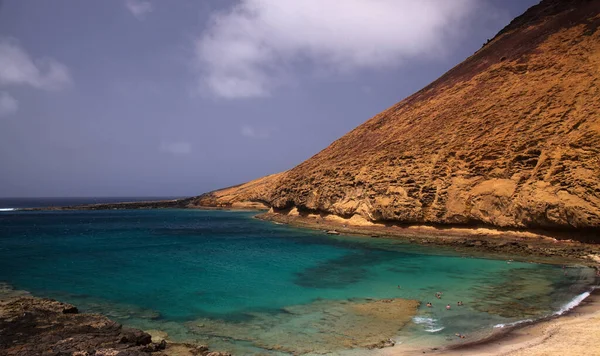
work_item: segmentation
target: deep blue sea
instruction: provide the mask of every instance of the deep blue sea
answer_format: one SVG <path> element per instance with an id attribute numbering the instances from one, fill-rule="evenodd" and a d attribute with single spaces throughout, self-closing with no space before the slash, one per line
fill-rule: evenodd
<path id="1" fill-rule="evenodd" d="M 77 305 L 84 311 L 100 312 L 127 325 L 167 332 L 171 340 L 206 343 L 217 349 L 234 351 L 238 354 L 276 355 L 341 352 L 358 346 L 358 355 L 367 353 L 360 347 L 383 335 L 404 344 L 419 343 L 434 345 L 457 341 L 454 334 L 459 332 L 472 337 L 484 335 L 496 326 L 556 313 L 595 284 L 593 269 L 518 262 L 460 255 L 450 250 L 406 244 L 396 240 L 343 236 L 330 236 L 318 231 L 298 229 L 253 219 L 254 212 L 184 210 L 111 210 L 107 211 L 50 211 L 46 212 L 0 211 L 0 282 L 39 296 L 54 298 Z M 402 311 L 402 303 L 386 306 L 395 319 L 385 319 L 387 314 L 363 308 L 365 304 L 392 297 L 423 302 L 416 313 Z M 410 322 L 402 327 L 395 323 L 406 315 Z M 435 292 L 443 292 L 441 300 L 435 297 Z M 424 306 L 429 300 L 433 303 L 432 309 Z"/>

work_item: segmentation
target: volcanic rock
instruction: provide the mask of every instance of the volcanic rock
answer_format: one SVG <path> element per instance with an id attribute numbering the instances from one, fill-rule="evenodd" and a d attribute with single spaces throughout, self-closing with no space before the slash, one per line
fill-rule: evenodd
<path id="1" fill-rule="evenodd" d="M 285 213 L 291 210 L 306 214 L 329 214 L 347 218 L 357 217 L 372 222 L 445 225 L 483 225 L 503 228 L 585 230 L 600 237 L 600 30 L 600 1 L 576 0 L 544 0 L 515 19 L 473 55 L 421 90 L 370 119 L 303 163 L 288 171 L 229 188 L 205 194 L 190 201 L 189 206 L 210 206 L 225 207 L 254 203 L 272 208 L 274 212 Z"/>

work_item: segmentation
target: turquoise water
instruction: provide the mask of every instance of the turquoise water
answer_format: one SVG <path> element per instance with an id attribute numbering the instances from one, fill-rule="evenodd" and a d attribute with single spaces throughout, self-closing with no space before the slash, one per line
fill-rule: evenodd
<path id="1" fill-rule="evenodd" d="M 38 296 L 51 297 L 76 304 L 85 311 L 100 312 L 128 325 L 166 331 L 173 340 L 206 343 L 243 354 L 279 354 L 340 351 L 372 340 L 361 334 L 362 329 L 371 328 L 402 342 L 423 341 L 432 344 L 448 342 L 458 332 L 474 335 L 491 330 L 493 326 L 546 315 L 558 310 L 594 284 L 592 269 L 569 267 L 566 276 L 560 266 L 513 262 L 461 256 L 452 251 L 406 244 L 394 240 L 351 237 L 332 237 L 316 231 L 302 230 L 252 219 L 253 212 L 179 210 L 0 212 L 0 281 Z M 385 325 L 395 326 L 377 319 L 377 315 L 346 320 L 353 305 L 387 298 L 400 298 L 424 302 L 405 327 L 387 330 Z M 358 330 L 336 330 L 350 323 Z M 433 295 L 439 291 L 444 293 L 440 301 Z M 460 300 L 465 303 L 461 308 L 455 304 Z M 434 308 L 424 307 L 429 300 Z M 443 308 L 451 303 L 451 311 Z"/>

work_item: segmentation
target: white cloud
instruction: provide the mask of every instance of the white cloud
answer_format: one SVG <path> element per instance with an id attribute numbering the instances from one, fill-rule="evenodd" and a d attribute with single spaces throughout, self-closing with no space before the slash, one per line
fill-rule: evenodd
<path id="1" fill-rule="evenodd" d="M 192 147 L 189 142 L 179 141 L 181 142 L 162 142 L 159 147 L 159 151 L 162 152 L 169 153 L 175 155 L 185 155 L 191 153 Z"/>
<path id="2" fill-rule="evenodd" d="M 68 68 L 63 64 L 51 58 L 42 58 L 33 60 L 15 39 L 0 38 L 0 86 L 17 85 L 28 85 L 38 89 L 49 90 L 59 90 L 67 86 L 71 83 L 71 79 Z"/>
<path id="3" fill-rule="evenodd" d="M 139 0 L 125 0 L 125 4 L 128 10 L 139 20 L 144 20 L 147 15 L 154 10 L 153 5 L 149 1 Z"/>
<path id="4" fill-rule="evenodd" d="M 0 92 L 0 117 L 15 114 L 18 109 L 18 101 L 8 93 L 6 92 Z"/>
<path id="5" fill-rule="evenodd" d="M 241 132 L 242 136 L 243 136 L 255 139 L 265 139 L 269 137 L 270 136 L 270 132 L 266 130 L 259 130 L 247 125 L 245 125 L 241 127 Z"/>
<path id="6" fill-rule="evenodd" d="M 288 78 L 291 65 L 309 63 L 316 66 L 318 72 L 339 73 L 364 69 L 383 68 L 397 66 L 407 59 L 424 57 L 433 58 L 443 53 L 449 44 L 463 28 L 462 21 L 479 4 L 474 0 L 344 0 L 241 0 L 241 2 L 227 11 L 213 14 L 206 30 L 195 43 L 195 63 L 201 72 L 200 87 L 220 97 L 237 98 L 267 96 L 277 87 L 294 78 Z"/>

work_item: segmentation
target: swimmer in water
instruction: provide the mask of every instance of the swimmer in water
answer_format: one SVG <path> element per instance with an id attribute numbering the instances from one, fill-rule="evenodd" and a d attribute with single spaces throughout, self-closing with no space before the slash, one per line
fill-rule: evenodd
<path id="1" fill-rule="evenodd" d="M 425 305 L 430 308 L 432 307 L 432 304 L 433 303 L 429 302 Z"/>
<path id="2" fill-rule="evenodd" d="M 450 304 L 449 303 L 446 307 L 446 310 L 450 310 L 451 308 Z"/>

